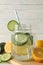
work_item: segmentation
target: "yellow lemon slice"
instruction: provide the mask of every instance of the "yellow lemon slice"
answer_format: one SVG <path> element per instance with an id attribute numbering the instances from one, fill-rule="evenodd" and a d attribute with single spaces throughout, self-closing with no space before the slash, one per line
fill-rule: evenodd
<path id="1" fill-rule="evenodd" d="M 32 56 L 34 60 L 39 62 L 43 62 L 43 48 L 34 48 L 34 50 L 32 52 Z"/>
<path id="2" fill-rule="evenodd" d="M 11 46 L 12 42 L 10 41 L 8 41 L 5 45 L 4 47 L 5 51 L 5 52 L 10 53 L 11 53 Z"/>

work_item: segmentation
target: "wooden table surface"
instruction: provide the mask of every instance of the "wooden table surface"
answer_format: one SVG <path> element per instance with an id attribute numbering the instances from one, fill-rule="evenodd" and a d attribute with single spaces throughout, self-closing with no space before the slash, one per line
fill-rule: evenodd
<path id="1" fill-rule="evenodd" d="M 41 63 L 31 60 L 32 61 L 23 62 L 12 59 L 13 60 L 8 61 L 13 65 L 43 65 L 43 63 Z"/>

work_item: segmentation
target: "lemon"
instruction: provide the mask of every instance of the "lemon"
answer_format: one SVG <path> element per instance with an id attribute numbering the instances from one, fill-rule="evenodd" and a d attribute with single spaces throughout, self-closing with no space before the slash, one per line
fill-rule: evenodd
<path id="1" fill-rule="evenodd" d="M 37 40 L 36 43 L 36 47 L 41 48 L 43 48 L 43 40 Z"/>
<path id="2" fill-rule="evenodd" d="M 30 43 L 29 45 L 25 44 L 26 45 L 19 46 L 12 44 L 13 49 L 13 53 L 14 52 L 18 55 L 26 55 L 28 52 L 29 47 L 30 49 Z"/>
<path id="3" fill-rule="evenodd" d="M 34 50 L 32 52 L 32 56 L 35 61 L 39 62 L 43 62 L 43 48 L 34 48 Z"/>
<path id="4" fill-rule="evenodd" d="M 8 41 L 5 45 L 4 47 L 5 51 L 5 52 L 10 53 L 11 53 L 11 46 L 12 42 L 10 41 Z"/>

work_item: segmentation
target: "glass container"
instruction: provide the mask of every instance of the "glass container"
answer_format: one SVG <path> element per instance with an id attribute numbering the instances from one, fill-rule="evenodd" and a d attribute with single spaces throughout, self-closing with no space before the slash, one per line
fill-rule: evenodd
<path id="1" fill-rule="evenodd" d="M 14 59 L 21 60 L 21 61 L 30 60 L 32 58 L 31 53 L 31 46 L 33 46 L 33 36 L 31 30 L 31 26 L 29 24 L 28 26 L 24 24 L 23 25 L 22 23 L 21 28 L 18 28 L 17 24 L 15 27 L 15 29 L 11 36 L 12 46 L 11 44 L 12 51 L 12 55 Z"/>

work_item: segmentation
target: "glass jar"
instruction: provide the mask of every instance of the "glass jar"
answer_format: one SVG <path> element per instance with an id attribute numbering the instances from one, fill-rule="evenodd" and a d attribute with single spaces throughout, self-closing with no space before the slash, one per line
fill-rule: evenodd
<path id="1" fill-rule="evenodd" d="M 36 32 L 38 33 L 34 33 L 34 47 L 37 47 L 38 44 L 41 48 L 40 44 L 41 46 L 41 41 L 43 41 L 43 32 L 39 33 L 41 32 Z M 37 43 L 37 41 L 38 41 L 38 42 Z M 42 44 L 42 46 L 43 46 L 43 45 Z"/>
<path id="2" fill-rule="evenodd" d="M 14 31 L 11 36 L 12 46 L 11 45 L 12 51 L 12 55 L 14 59 L 21 60 L 21 61 L 30 60 L 31 58 L 31 49 L 30 49 L 33 44 L 33 37 L 31 32 L 31 28 L 29 24 L 29 26 L 25 26 L 24 24 L 22 25 L 21 26 L 22 29 L 18 29 L 17 25 L 14 27 L 16 27 Z"/>

